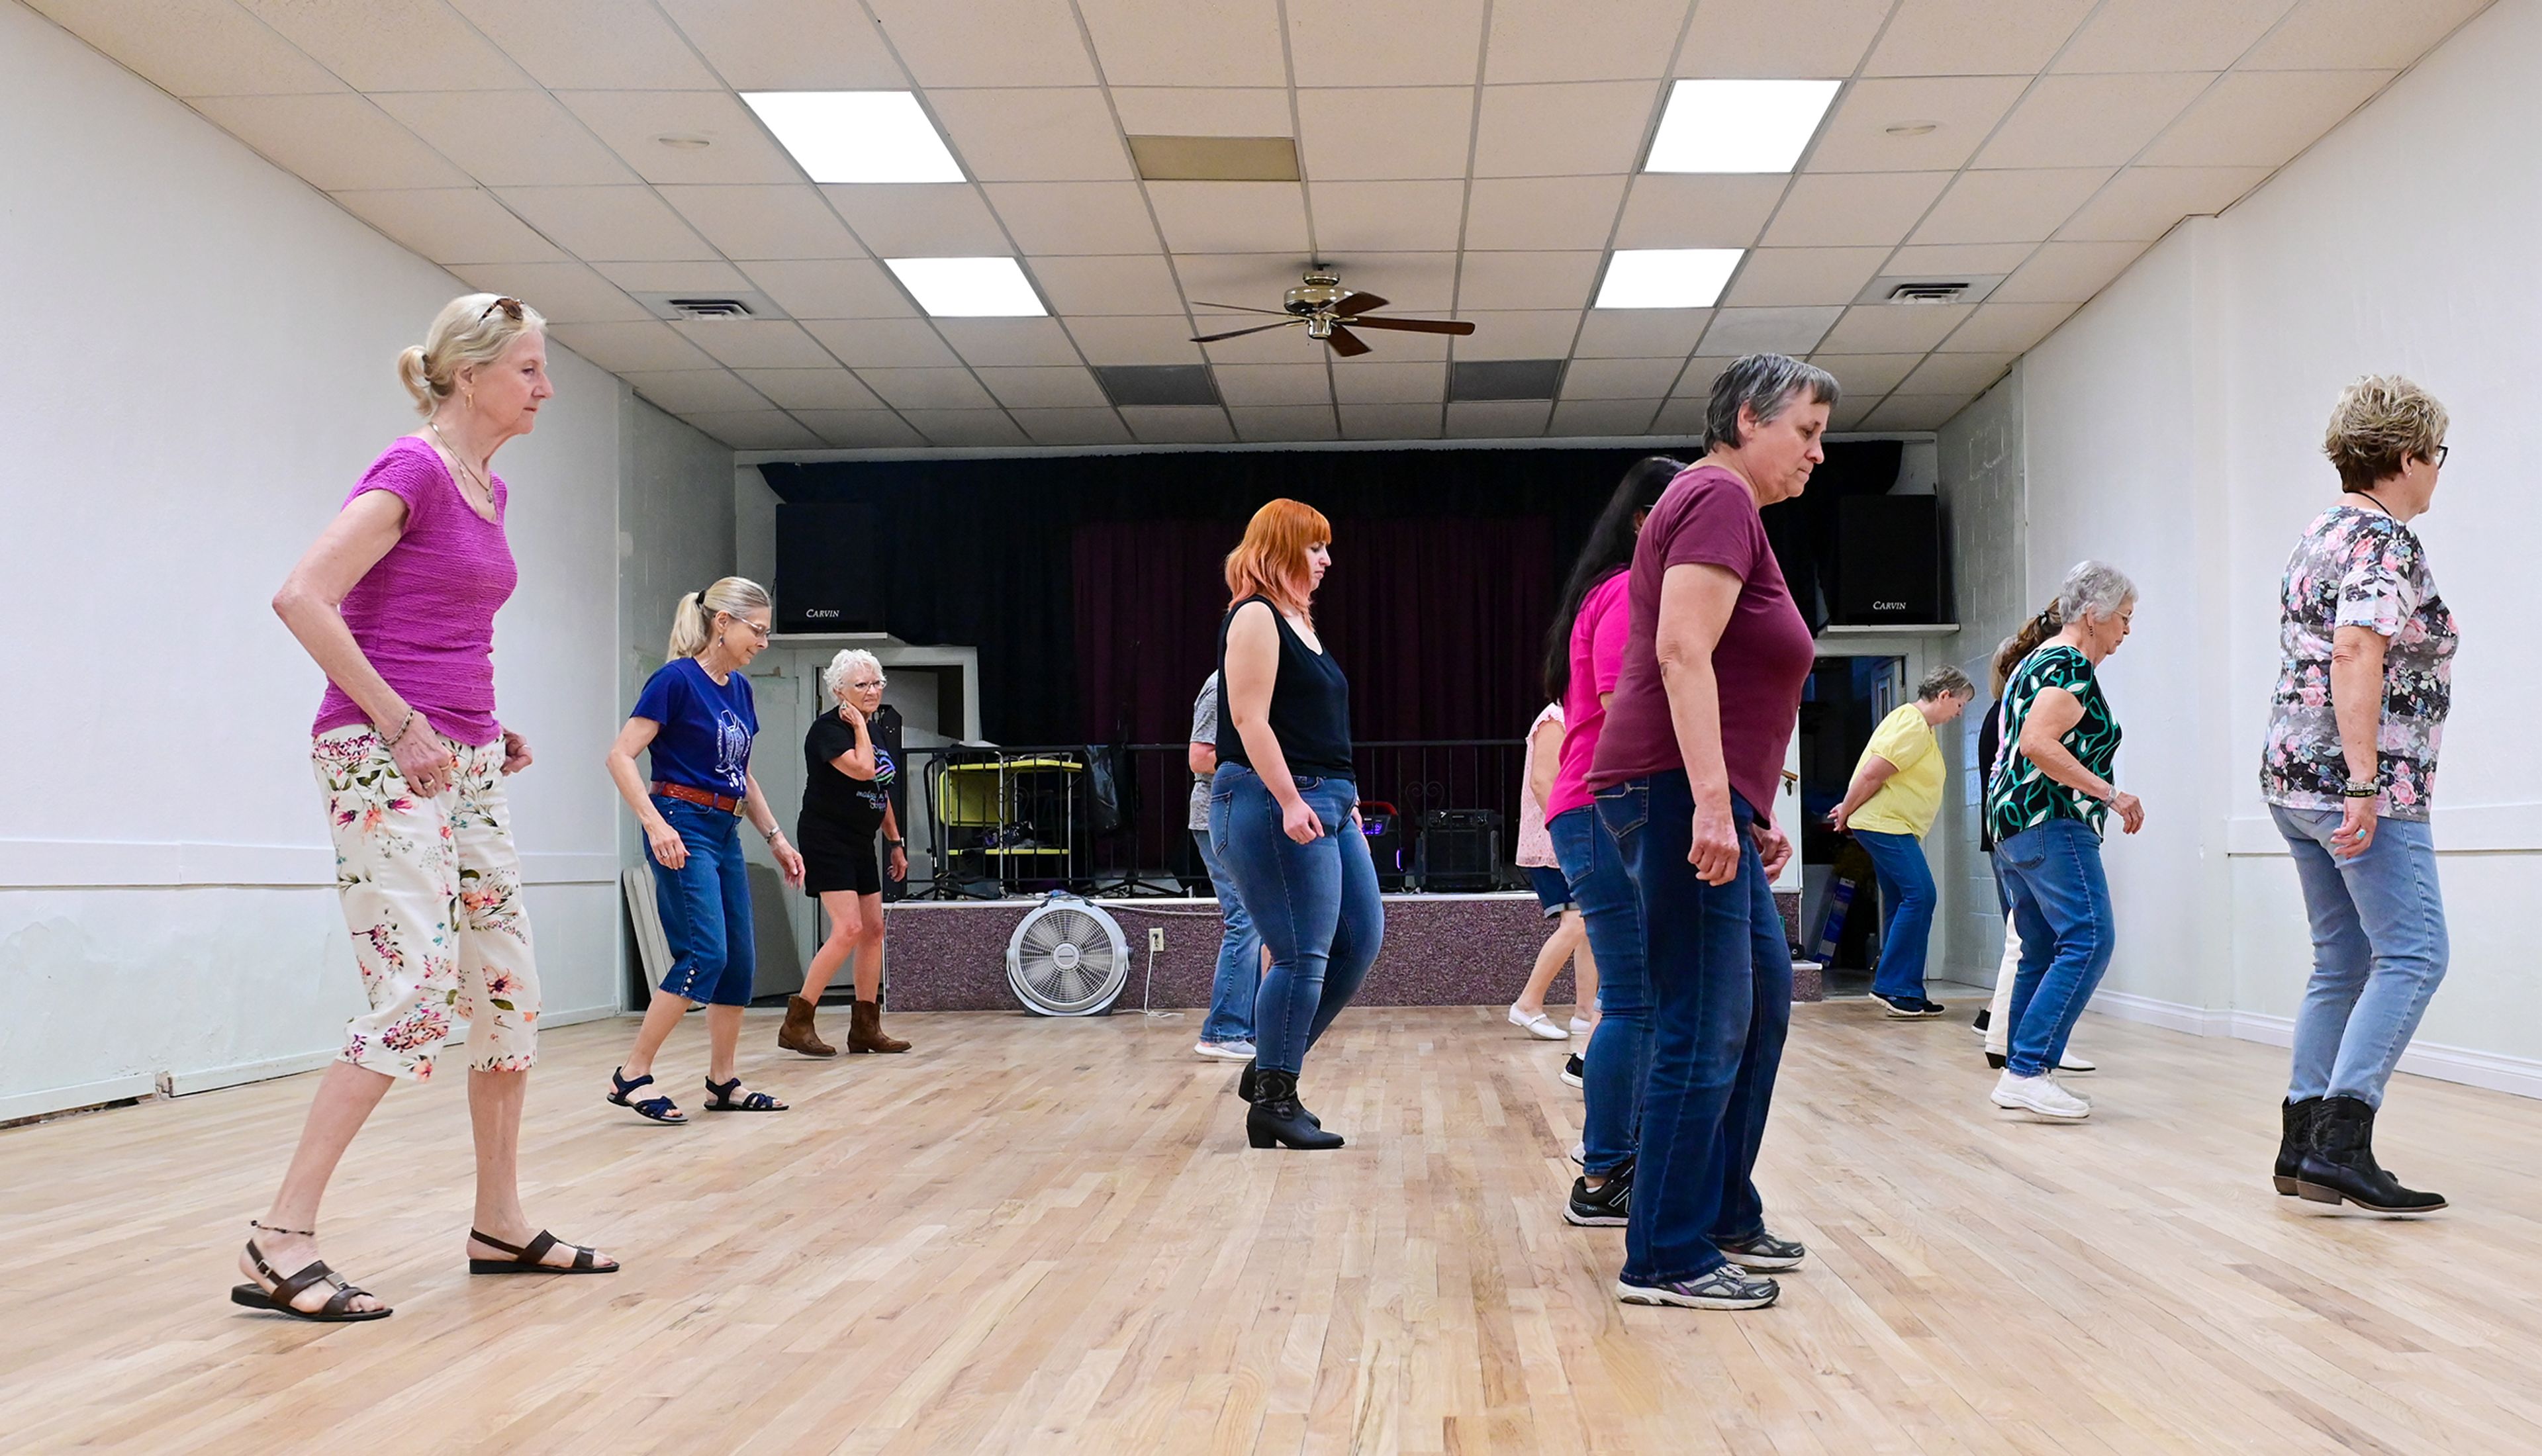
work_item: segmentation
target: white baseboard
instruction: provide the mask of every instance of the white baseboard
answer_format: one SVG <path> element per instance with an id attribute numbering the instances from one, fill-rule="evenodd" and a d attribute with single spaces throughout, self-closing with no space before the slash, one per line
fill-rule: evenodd
<path id="1" fill-rule="evenodd" d="M 149 1074 L 133 1074 L 89 1083 L 35 1091 L 0 1097 L 0 1124 L 151 1095 L 157 1091 L 157 1078 Z"/>
<path id="2" fill-rule="evenodd" d="M 332 1047 L 327 1050 L 242 1063 L 168 1073 L 162 1088 L 169 1096 L 186 1096 L 322 1068 L 336 1057 L 336 1050 Z"/>
<path id="3" fill-rule="evenodd" d="M 2209 1009 L 2133 994 L 2104 990 L 2095 995 L 2090 1008 L 2099 1013 L 2199 1036 L 2223 1036 L 2282 1048 L 2292 1045 L 2293 1023 L 2289 1017 L 2250 1011 Z M 2430 1043 L 2416 1040 L 2397 1062 L 2399 1071 L 2532 1098 L 2542 1098 L 2542 1059 Z"/>

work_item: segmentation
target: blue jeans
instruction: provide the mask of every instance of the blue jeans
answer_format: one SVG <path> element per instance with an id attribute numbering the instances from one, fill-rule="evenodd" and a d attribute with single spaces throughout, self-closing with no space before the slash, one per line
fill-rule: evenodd
<path id="1" fill-rule="evenodd" d="M 1749 1238 L 1763 1230 L 1762 1203 L 1752 1180 L 1790 1019 L 1791 964 L 1784 929 L 1760 856 L 1744 831 L 1755 815 L 1745 800 L 1733 795 L 1732 812 L 1744 835 L 1739 869 L 1728 885 L 1706 886 L 1689 863 L 1693 805 L 1686 773 L 1679 769 L 1602 790 L 1596 805 L 1635 887 L 1646 937 L 1652 1031 L 1622 1278 L 1642 1285 L 1698 1278 L 1724 1264 L 1717 1242 Z"/>
<path id="2" fill-rule="evenodd" d="M 2272 805 L 2271 812 L 2294 858 L 2310 920 L 2316 963 L 2294 1025 L 2290 1099 L 2346 1095 L 2379 1108 L 2385 1085 L 2448 966 L 2449 943 L 2430 827 L 2427 822 L 2380 819 L 2368 848 L 2353 858 L 2338 858 L 2329 847 L 2341 814 Z"/>
<path id="3" fill-rule="evenodd" d="M 1936 888 L 1917 837 L 1855 829 L 1852 834 L 1872 859 L 1883 904 L 1882 950 L 1872 988 L 1877 995 L 1917 1000 L 1923 999 L 1930 930 L 1937 903 Z"/>
<path id="4" fill-rule="evenodd" d="M 737 816 L 684 801 L 654 795 L 651 802 L 683 839 L 688 857 L 677 871 L 653 861 L 657 908 L 674 964 L 659 987 L 665 993 L 692 1000 L 746 1007 L 751 998 L 755 968 L 751 901 Z"/>
<path id="5" fill-rule="evenodd" d="M 1584 1169 L 1603 1176 L 1633 1160 L 1650 1055 L 1650 1006 L 1641 912 L 1634 886 L 1615 843 L 1591 806 L 1566 811 L 1548 822 L 1548 832 L 1583 921 L 1598 970 L 1601 1018 L 1584 1054 Z"/>
<path id="6" fill-rule="evenodd" d="M 1243 907 L 1234 883 L 1212 845 L 1210 834 L 1203 829 L 1192 836 L 1213 884 L 1224 926 L 1208 1012 L 1200 1033 L 1201 1040 L 1214 1043 L 1251 1042 L 1256 993 L 1261 975 L 1259 952 L 1261 940 Z"/>
<path id="7" fill-rule="evenodd" d="M 1998 841 L 1994 859 L 2004 876 L 2023 949 L 2008 1009 L 2007 1070 L 2022 1078 L 2044 1074 L 2059 1064 L 2071 1031 L 2110 965 L 2115 949 L 2114 918 L 2098 835 L 2080 820 L 2054 819 Z"/>
<path id="8" fill-rule="evenodd" d="M 1323 835 L 1302 845 L 1284 834 L 1281 807 L 1256 773 L 1241 764 L 1222 764 L 1213 778 L 1209 802 L 1212 844 L 1272 959 L 1253 1003 L 1257 1067 L 1299 1073 L 1306 1053 L 1356 994 L 1383 942 L 1383 910 L 1366 838 L 1350 820 L 1358 795 L 1352 780 L 1299 775 L 1295 786 L 1321 823 Z"/>

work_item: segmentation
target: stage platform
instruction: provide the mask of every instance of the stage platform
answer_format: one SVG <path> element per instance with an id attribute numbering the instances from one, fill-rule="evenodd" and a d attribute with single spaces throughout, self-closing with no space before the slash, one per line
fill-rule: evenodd
<path id="1" fill-rule="evenodd" d="M 1356 1002 L 1367 1006 L 1503 1005 L 1523 986 L 1549 926 L 1532 893 L 1385 895 L 1385 943 Z M 906 901 L 886 906 L 886 1004 L 895 1011 L 1011 1010 L 1018 1004 L 1007 982 L 1006 953 L 1015 925 L 1040 898 L 989 901 Z M 1150 928 L 1165 929 L 1165 948 L 1155 956 L 1153 983 L 1144 987 L 1149 1005 L 1160 1008 L 1206 1008 L 1221 937 L 1217 901 L 1205 899 L 1130 898 L 1092 901 L 1119 922 L 1131 948 L 1133 975 L 1115 1009 L 1137 1009 L 1142 1003 Z M 1817 1001 L 1825 995 L 1816 968 L 1796 971 L 1794 1000 Z M 1573 1004 L 1572 974 L 1564 970 L 1547 995 L 1548 1004 Z M 1780 896 L 1788 930 L 1797 914 L 1797 896 Z"/>

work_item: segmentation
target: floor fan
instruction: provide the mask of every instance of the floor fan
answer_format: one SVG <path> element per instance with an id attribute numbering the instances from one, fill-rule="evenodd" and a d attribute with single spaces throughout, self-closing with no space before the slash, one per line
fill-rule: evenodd
<path id="1" fill-rule="evenodd" d="M 1107 1013 L 1126 985 L 1129 966 L 1127 942 L 1117 921 L 1106 910 L 1077 896 L 1055 891 L 1023 916 L 1010 936 L 1007 961 L 1010 988 L 1029 1011 L 1048 1016 L 1087 1016 Z"/>

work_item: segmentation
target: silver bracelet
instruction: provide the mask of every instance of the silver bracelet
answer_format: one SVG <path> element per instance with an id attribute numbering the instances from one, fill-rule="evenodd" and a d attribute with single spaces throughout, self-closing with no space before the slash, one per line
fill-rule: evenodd
<path id="1" fill-rule="evenodd" d="M 783 835 L 782 827 L 773 825 L 761 831 L 765 841 L 773 845 Z"/>

